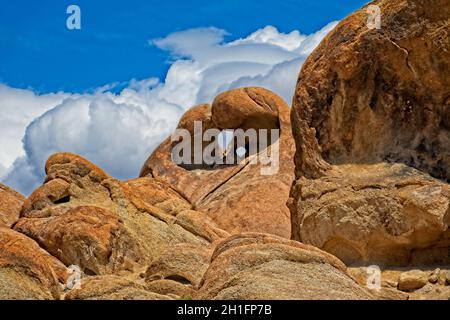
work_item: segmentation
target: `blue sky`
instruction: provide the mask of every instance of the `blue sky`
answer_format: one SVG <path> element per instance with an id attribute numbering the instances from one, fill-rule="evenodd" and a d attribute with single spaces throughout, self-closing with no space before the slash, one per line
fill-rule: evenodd
<path id="1" fill-rule="evenodd" d="M 163 1 L 49 0 L 29 1 L 2 1 L 0 11 L 0 182 L 27 195 L 41 184 L 45 176 L 44 165 L 49 155 L 59 152 L 72 152 L 89 159 L 117 179 L 135 178 L 145 160 L 161 142 L 169 136 L 186 110 L 201 103 L 210 103 L 216 95 L 227 90 L 247 86 L 259 86 L 271 90 L 290 104 L 300 69 L 307 57 L 340 20 L 365 4 L 366 0 L 283 0 L 231 0 Z M 68 30 L 66 25 L 68 5 L 77 4 L 81 10 L 81 30 Z"/>
<path id="2" fill-rule="evenodd" d="M 204 0 L 189 1 L 169 0 L 160 1 L 128 0 L 124 1 L 88 0 L 45 0 L 33 1 L 16 0 L 2 2 L 0 8 L 0 82 L 16 88 L 30 88 L 40 93 L 60 91 L 73 92 L 86 92 L 97 87 L 114 82 L 124 82 L 133 78 L 142 79 L 152 76 L 163 78 L 169 68 L 168 53 L 148 44 L 148 39 L 161 38 L 173 32 L 192 28 L 213 26 L 228 31 L 227 41 L 243 37 L 264 26 L 271 25 L 286 33 L 295 29 L 304 34 L 309 34 L 320 29 L 330 21 L 340 20 L 368 1 L 362 0 L 286 0 L 282 1 L 268 0 L 228 0 L 224 1 Z M 82 30 L 69 31 L 66 27 L 66 7 L 71 4 L 77 4 L 81 7 Z"/>

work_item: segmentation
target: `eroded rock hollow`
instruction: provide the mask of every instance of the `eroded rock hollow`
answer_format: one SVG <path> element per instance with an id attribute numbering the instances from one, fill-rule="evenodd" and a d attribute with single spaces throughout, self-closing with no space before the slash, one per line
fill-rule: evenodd
<path id="1" fill-rule="evenodd" d="M 248 231 L 269 233 L 289 238 L 291 231 L 289 210 L 286 205 L 289 193 L 290 185 L 294 177 L 293 157 L 295 150 L 290 125 L 288 106 L 281 98 L 268 90 L 261 88 L 242 88 L 225 92 L 216 97 L 211 106 L 207 104 L 197 106 L 187 111 L 180 121 L 178 127 L 186 129 L 195 137 L 194 122 L 201 121 L 204 130 L 215 128 L 220 130 L 229 129 L 268 129 L 279 129 L 279 138 L 276 142 L 279 148 L 278 167 L 274 174 L 266 175 L 261 174 L 261 168 L 267 165 L 259 163 L 255 164 L 250 163 L 251 158 L 259 155 L 251 154 L 234 166 L 198 167 L 191 170 L 172 162 L 171 153 L 174 144 L 170 137 L 161 144 L 147 161 L 141 171 L 141 176 L 148 176 L 163 180 L 187 199 L 196 209 L 206 213 L 208 217 L 215 221 L 219 227 L 232 233 Z"/>

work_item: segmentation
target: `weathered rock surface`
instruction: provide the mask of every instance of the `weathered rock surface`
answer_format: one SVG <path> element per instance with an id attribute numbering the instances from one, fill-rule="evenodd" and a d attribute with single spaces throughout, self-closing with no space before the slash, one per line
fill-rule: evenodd
<path id="1" fill-rule="evenodd" d="M 347 274 L 345 265 L 335 257 L 316 248 L 293 241 L 267 234 L 246 233 L 239 235 L 234 235 L 218 244 L 212 256 L 211 263 L 203 278 L 202 285 L 193 298 L 199 299 L 374 299 L 373 295 L 359 285 Z"/>
<path id="2" fill-rule="evenodd" d="M 417 170 L 402 164 L 379 163 L 370 165 L 346 165 L 336 166 L 324 177 L 317 179 L 309 179 L 305 177 L 298 179 L 295 188 L 300 197 L 295 210 L 301 214 L 293 215 L 293 224 L 296 228 L 295 236 L 305 243 L 309 243 L 335 255 L 347 263 L 370 262 L 404 265 L 425 263 L 430 264 L 444 264 L 449 262 L 450 231 L 448 228 L 450 224 L 450 186 Z"/>
<path id="3" fill-rule="evenodd" d="M 236 165 L 198 166 L 189 167 L 176 165 L 172 160 L 171 153 L 174 145 L 169 138 L 159 146 L 147 161 L 141 171 L 141 176 L 153 177 L 165 181 L 193 205 L 197 210 L 205 212 L 221 228 L 233 234 L 246 231 L 265 232 L 285 237 L 290 237 L 290 226 L 289 211 L 286 205 L 293 176 L 293 162 L 294 146 L 290 126 L 289 109 L 285 102 L 270 91 L 260 88 L 242 88 L 223 93 L 216 97 L 212 105 L 201 105 L 188 110 L 178 124 L 178 128 L 188 130 L 192 136 L 201 136 L 206 129 L 214 128 L 219 130 L 230 129 L 280 129 L 280 138 L 276 143 L 279 147 L 279 169 L 274 175 L 263 175 L 260 170 L 269 166 L 265 164 L 251 164 L 250 161 L 257 155 L 248 153 L 245 159 Z M 202 121 L 203 131 L 195 133 L 194 128 L 194 121 Z"/>
<path id="4" fill-rule="evenodd" d="M 427 284 L 428 280 L 428 276 L 425 272 L 418 270 L 410 270 L 410 271 L 402 273 L 399 278 L 398 287 L 399 290 L 404 291 L 413 291 L 419 289 L 423 287 Z"/>
<path id="5" fill-rule="evenodd" d="M 399 0 L 382 0 L 371 3 L 381 7 L 382 29 L 368 29 L 367 24 L 367 10 L 363 8 L 341 22 L 316 49 L 304 64 L 296 87 L 291 118 L 297 149 L 295 157 L 296 179 L 291 190 L 289 205 L 292 215 L 292 238 L 312 244 L 334 254 L 347 263 L 361 263 L 377 262 L 393 264 L 449 263 L 450 234 L 448 229 L 450 222 L 449 192 L 450 170 L 450 90 L 450 44 L 448 40 L 450 8 L 447 0 Z"/>
<path id="6" fill-rule="evenodd" d="M 450 300 L 450 288 L 449 286 L 445 287 L 434 286 L 430 284 L 428 284 L 423 287 L 422 288 L 410 293 L 409 295 L 409 299 L 412 300 L 443 300 L 447 301 Z"/>
<path id="7" fill-rule="evenodd" d="M 169 138 L 148 158 L 139 178 L 123 182 L 115 179 L 82 157 L 66 153 L 53 154 L 46 162 L 46 181 L 26 199 L 0 184 L 0 299 L 396 299 L 450 299 L 450 184 L 450 101 L 449 84 L 450 44 L 448 40 L 450 8 L 447 0 L 379 0 L 372 3 L 380 6 L 382 13 L 382 29 L 369 31 L 365 7 L 341 22 L 304 64 L 296 90 L 291 118 L 297 149 L 294 168 L 294 140 L 290 129 L 289 108 L 278 96 L 263 88 L 242 88 L 219 94 L 211 105 L 199 105 L 186 112 L 177 126 L 195 136 L 203 135 L 206 129 L 280 129 L 282 135 L 272 146 L 279 146 L 279 169 L 274 175 L 264 175 L 261 170 L 269 164 L 251 163 L 262 151 L 247 150 L 243 161 L 230 165 L 176 165 L 170 157 L 174 144 Z M 368 288 L 368 263 L 379 263 L 379 288 Z M 79 286 L 69 287 L 74 265 L 81 269 Z M 295 173 L 296 180 L 292 186 L 289 202 L 290 214 L 285 203 Z M 193 121 L 201 121 L 204 129 L 197 133 Z"/>
<path id="8" fill-rule="evenodd" d="M 4 226 L 11 227 L 19 218 L 22 205 L 24 200 L 24 196 L 17 192 L 2 184 L 0 184 L 0 227 L 3 223 Z"/>
<path id="9" fill-rule="evenodd" d="M 192 299 L 195 289 L 190 285 L 179 282 L 178 279 L 174 280 L 166 279 L 161 279 L 159 280 L 154 280 L 146 283 L 146 289 L 152 292 L 167 296 L 172 297 L 176 299 Z"/>
<path id="10" fill-rule="evenodd" d="M 200 245 L 208 245 L 213 241 L 228 234 L 209 223 L 202 212 L 187 210 L 191 206 L 166 185 L 151 178 L 143 178 L 123 183 L 112 178 L 88 161 L 76 155 L 63 153 L 50 157 L 46 165 L 46 183 L 36 190 L 24 203 L 22 214 L 14 229 L 34 239 L 46 250 L 67 265 L 78 265 L 86 275 L 115 274 L 124 270 L 133 272 L 149 264 L 169 247 L 181 243 Z"/>
<path id="11" fill-rule="evenodd" d="M 66 268 L 62 263 L 42 249 L 39 246 L 36 242 L 22 234 L 5 227 L 0 227 L 0 300 L 50 299 L 58 299 L 69 274 Z"/>
<path id="12" fill-rule="evenodd" d="M 151 291 L 143 284 L 138 283 L 136 280 L 114 275 L 105 275 L 101 276 L 95 276 L 82 279 L 80 284 L 80 288 L 72 290 L 66 294 L 65 299 L 68 300 L 169 300 L 174 299 L 167 295 L 162 295 Z"/>
<path id="13" fill-rule="evenodd" d="M 206 246 L 202 246 L 187 244 L 179 244 L 170 248 L 152 261 L 146 271 L 146 280 L 149 282 L 160 279 L 167 279 L 176 281 L 188 285 L 192 286 L 195 288 L 199 285 L 202 278 L 209 265 L 213 249 Z"/>
<path id="14" fill-rule="evenodd" d="M 380 274 L 375 274 L 373 269 L 370 270 L 369 267 L 349 267 L 348 271 L 358 282 L 362 286 L 366 286 L 369 281 L 372 288 L 371 293 L 380 299 L 389 300 L 446 300 L 450 299 L 450 287 L 445 286 L 445 281 L 442 281 L 442 275 L 445 279 L 446 270 L 441 270 L 438 268 L 433 270 L 430 266 L 424 266 L 420 269 L 416 269 L 409 267 L 396 267 L 388 266 L 379 269 Z M 438 282 L 430 281 L 431 275 L 438 275 Z M 447 265 L 446 269 L 450 268 Z"/>
<path id="15" fill-rule="evenodd" d="M 429 275 L 428 280 L 430 283 L 435 284 L 439 282 L 440 270 L 438 267 L 437 269 L 436 269 Z"/>

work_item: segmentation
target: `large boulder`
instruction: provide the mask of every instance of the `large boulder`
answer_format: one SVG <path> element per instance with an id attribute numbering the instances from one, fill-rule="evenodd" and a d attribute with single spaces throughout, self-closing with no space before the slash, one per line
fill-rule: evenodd
<path id="1" fill-rule="evenodd" d="M 169 138 L 158 147 L 146 162 L 141 171 L 141 176 L 153 177 L 164 181 L 181 194 L 198 210 L 204 212 L 221 228 L 232 233 L 236 233 L 248 231 L 265 232 L 289 238 L 291 230 L 290 226 L 289 211 L 286 205 L 293 176 L 293 161 L 294 145 L 290 126 L 289 109 L 285 102 L 275 94 L 263 88 L 242 88 L 225 92 L 216 97 L 211 106 L 207 104 L 197 106 L 187 111 L 179 122 L 178 129 L 185 129 L 194 137 L 201 137 L 207 129 L 225 130 L 230 129 L 268 129 L 280 129 L 280 137 L 275 143 L 279 148 L 279 156 L 276 160 L 279 167 L 270 174 L 262 173 L 267 164 L 257 163 L 250 162 L 261 154 L 248 152 L 242 161 L 233 165 L 178 165 L 172 161 L 172 150 L 177 142 Z M 202 131 L 195 131 L 194 121 L 202 122 Z"/>
<path id="2" fill-rule="evenodd" d="M 449 260 L 450 232 L 448 228 L 450 224 L 449 206 L 450 202 L 450 186 L 435 179 L 417 170 L 402 164 L 379 163 L 370 165 L 354 164 L 335 166 L 324 177 L 316 179 L 299 178 L 295 186 L 298 197 L 293 215 L 294 238 L 318 247 L 335 255 L 348 264 L 359 263 L 385 263 L 397 265 L 418 264 L 446 264 Z"/>
<path id="3" fill-rule="evenodd" d="M 25 197 L 19 193 L 0 183 L 0 227 L 3 223 L 4 226 L 10 227 L 19 219 L 20 213 L 22 206 Z"/>
<path id="4" fill-rule="evenodd" d="M 399 290 L 406 291 L 413 291 L 421 288 L 425 286 L 428 282 L 428 274 L 422 271 L 418 270 L 410 270 L 410 271 L 402 273 L 399 278 L 398 287 Z"/>
<path id="5" fill-rule="evenodd" d="M 66 264 L 78 266 L 85 275 L 118 274 L 122 272 L 137 272 L 146 267 L 168 248 L 181 243 L 196 245 L 209 245 L 214 241 L 228 235 L 225 231 L 218 229 L 203 213 L 192 210 L 189 203 L 163 183 L 152 178 L 145 178 L 123 182 L 114 179 L 85 159 L 73 154 L 63 153 L 51 156 L 46 165 L 47 176 L 44 184 L 33 192 L 25 201 L 22 212 L 22 216 L 16 224 L 14 229 L 36 240 L 43 248 Z"/>
<path id="6" fill-rule="evenodd" d="M 363 8 L 341 22 L 320 44 L 303 65 L 296 88 L 291 117 L 296 146 L 295 165 L 296 180 L 292 187 L 289 203 L 292 221 L 292 238 L 316 246 L 336 255 L 346 263 L 369 262 L 396 264 L 449 263 L 450 232 L 448 228 L 450 223 L 450 122 L 450 44 L 448 40 L 450 8 L 447 0 L 375 0 L 369 5 L 378 5 L 381 11 L 381 29 L 368 28 L 368 7 Z"/>
<path id="7" fill-rule="evenodd" d="M 327 299 L 374 299 L 373 295 L 347 274 L 345 265 L 337 258 L 314 247 L 268 234 L 245 233 L 240 235 L 234 235 L 218 244 L 211 258 L 211 263 L 204 276 L 200 287 L 194 297 L 198 299 L 252 300 L 281 299 Z"/>

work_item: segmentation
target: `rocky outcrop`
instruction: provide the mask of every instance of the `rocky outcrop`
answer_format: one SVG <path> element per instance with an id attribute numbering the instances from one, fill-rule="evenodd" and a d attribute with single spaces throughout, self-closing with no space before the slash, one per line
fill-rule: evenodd
<path id="1" fill-rule="evenodd" d="M 22 205 L 24 200 L 24 196 L 13 190 L 4 185 L 0 184 L 0 227 L 2 224 L 7 227 L 11 227 L 19 218 Z"/>
<path id="2" fill-rule="evenodd" d="M 445 284 L 445 276 L 448 270 L 442 270 L 439 268 L 434 269 L 430 266 L 423 266 L 417 269 L 410 266 L 404 267 L 395 267 L 389 266 L 381 268 L 377 267 L 379 272 L 378 276 L 374 271 L 373 266 L 367 267 L 348 267 L 348 272 L 357 280 L 360 285 L 365 286 L 369 283 L 371 288 L 371 293 L 380 299 L 395 300 L 448 300 L 450 297 L 450 286 Z"/>
<path id="3" fill-rule="evenodd" d="M 211 263 L 203 278 L 201 286 L 194 297 L 200 299 L 341 299 L 374 299 L 373 295 L 367 290 L 361 287 L 347 274 L 345 265 L 336 258 L 314 247 L 267 234 L 247 233 L 228 238 L 218 244 L 212 256 Z"/>
<path id="4" fill-rule="evenodd" d="M 406 272 L 402 273 L 400 277 L 399 278 L 398 285 L 398 289 L 402 291 L 413 291 L 421 288 L 425 286 L 428 282 L 428 276 L 426 273 L 419 270 L 413 270 Z"/>
<path id="5" fill-rule="evenodd" d="M 81 280 L 80 287 L 69 292 L 65 297 L 66 300 L 172 300 L 173 297 L 156 293 L 148 289 L 145 285 L 140 283 L 134 279 L 127 279 L 127 278 L 114 275 L 105 275 L 101 276 L 88 277 Z"/>
<path id="6" fill-rule="evenodd" d="M 450 46 L 448 39 L 450 8 L 445 0 L 379 0 L 372 3 L 381 6 L 382 29 L 368 29 L 366 7 L 340 23 L 304 64 L 296 89 L 291 116 L 294 137 L 291 132 L 288 106 L 278 96 L 263 88 L 242 88 L 221 93 L 212 103 L 196 106 L 185 113 L 178 125 L 192 136 L 202 138 L 207 129 L 280 130 L 280 136 L 267 148 L 251 149 L 246 139 L 241 159 L 229 164 L 212 164 L 204 159 L 196 164 L 176 164 L 171 156 L 179 141 L 169 138 L 158 147 L 142 168 L 141 177 L 120 182 L 81 156 L 60 152 L 47 159 L 45 182 L 26 199 L 0 184 L 0 299 L 166 299 L 448 299 L 450 295 L 450 143 L 449 80 Z M 280 149 L 273 159 L 276 170 L 267 175 L 268 164 L 252 161 L 273 147 Z M 204 152 L 209 146 L 209 140 L 189 145 Z M 239 153 L 237 147 L 220 153 L 221 157 Z M 201 121 L 202 129 L 197 130 L 196 121 Z"/>
<path id="7" fill-rule="evenodd" d="M 335 255 L 348 264 L 357 263 L 385 263 L 397 265 L 420 264 L 444 264 L 449 262 L 450 231 L 448 227 L 450 223 L 449 205 L 450 201 L 450 186 L 435 179 L 417 170 L 402 164 L 379 163 L 381 164 L 361 165 L 352 164 L 336 166 L 329 170 L 326 176 L 318 179 L 309 179 L 303 176 L 297 180 L 295 192 L 299 195 L 293 216 L 296 228 L 295 237 Z"/>
<path id="8" fill-rule="evenodd" d="M 5 227 L 0 227 L 0 300 L 52 299 L 59 298 L 64 287 L 67 279 L 70 274 L 63 264 L 44 250 L 40 248 L 36 242 L 22 234 Z"/>
<path id="9" fill-rule="evenodd" d="M 172 280 L 197 288 L 205 272 L 209 265 L 213 247 L 212 249 L 205 246 L 197 246 L 189 244 L 179 244 L 170 248 L 152 261 L 146 271 L 146 281 L 149 282 L 160 279 Z"/>
<path id="10" fill-rule="evenodd" d="M 67 265 L 76 265 L 87 275 L 116 274 L 123 271 L 135 272 L 148 265 L 168 248 L 180 243 L 205 246 L 227 234 L 210 223 L 203 213 L 191 210 L 189 204 L 162 182 L 149 178 L 138 179 L 123 183 L 110 177 L 104 172 L 88 161 L 76 155 L 64 153 L 50 157 L 46 165 L 46 182 L 25 201 L 22 212 L 22 216 L 16 224 L 14 229 L 34 239 L 46 250 Z"/>
<path id="11" fill-rule="evenodd" d="M 280 129 L 280 139 L 275 142 L 279 147 L 279 158 L 274 157 L 279 165 L 272 175 L 261 174 L 261 169 L 269 165 L 260 163 L 254 164 L 250 161 L 259 155 L 248 151 L 242 161 L 233 165 L 223 165 L 209 166 L 205 164 L 193 166 L 181 166 L 174 163 L 171 157 L 172 149 L 177 141 L 172 142 L 170 138 L 161 144 L 149 158 L 142 169 L 141 176 L 153 177 L 164 181 L 181 194 L 198 210 L 204 212 L 221 228 L 233 234 L 246 231 L 265 232 L 285 237 L 290 237 L 290 226 L 289 211 L 286 205 L 290 185 L 293 179 L 293 159 L 294 148 L 289 119 L 289 108 L 278 96 L 267 90 L 260 88 L 243 88 L 229 91 L 217 96 L 212 105 L 199 105 L 186 112 L 179 123 L 178 128 L 188 130 L 192 137 L 201 137 L 206 129 L 214 128 L 219 130 L 232 129 Z M 195 132 L 194 121 L 201 121 L 203 131 Z"/>
<path id="12" fill-rule="evenodd" d="M 320 44 L 303 65 L 296 88 L 291 117 L 296 146 L 295 165 L 296 180 L 292 187 L 289 203 L 292 221 L 292 238 L 316 246 L 336 255 L 347 263 L 364 263 L 375 262 L 391 264 L 449 263 L 450 233 L 448 229 L 450 222 L 449 192 L 450 170 L 450 127 L 448 121 L 450 114 L 450 45 L 448 41 L 450 8 L 447 0 L 413 1 L 380 0 L 370 3 L 381 8 L 381 29 L 369 29 L 367 25 L 367 7 L 363 8 L 341 22 Z"/>

